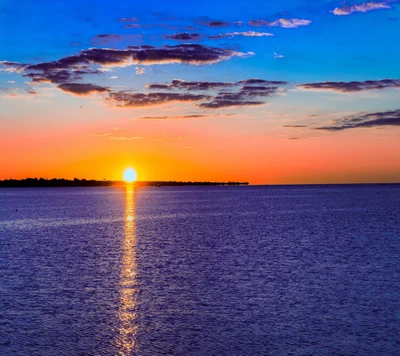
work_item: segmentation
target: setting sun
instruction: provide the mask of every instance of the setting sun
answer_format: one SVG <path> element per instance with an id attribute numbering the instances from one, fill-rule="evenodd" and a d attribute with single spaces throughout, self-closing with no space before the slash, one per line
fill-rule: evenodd
<path id="1" fill-rule="evenodd" d="M 129 183 L 133 182 L 137 180 L 137 174 L 135 170 L 131 168 L 127 168 L 124 172 L 123 177 L 124 181 Z"/>

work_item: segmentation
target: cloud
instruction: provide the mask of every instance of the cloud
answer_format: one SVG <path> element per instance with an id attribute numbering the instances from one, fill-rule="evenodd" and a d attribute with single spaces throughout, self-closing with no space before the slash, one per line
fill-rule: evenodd
<path id="1" fill-rule="evenodd" d="M 208 97 L 203 99 L 199 106 L 205 108 L 220 108 L 234 106 L 239 106 L 260 105 L 265 103 L 265 98 L 279 93 L 285 91 L 280 87 L 288 82 L 278 81 L 269 81 L 255 78 L 243 80 L 236 82 L 213 82 L 191 81 L 185 81 L 177 79 L 173 80 L 170 84 L 150 84 L 145 87 L 151 90 L 177 90 L 186 93 L 189 91 L 205 91 L 209 92 Z"/>
<path id="2" fill-rule="evenodd" d="M 84 96 L 89 95 L 95 93 L 103 93 L 108 92 L 111 90 L 108 88 L 88 83 L 65 83 L 58 86 L 56 87 L 65 92 L 66 92 L 79 96 Z"/>
<path id="3" fill-rule="evenodd" d="M 221 92 L 211 100 L 202 103 L 198 106 L 205 108 L 214 108 L 212 109 L 221 108 L 235 106 L 248 106 L 261 105 L 266 103 L 265 98 L 276 94 L 280 91 L 280 87 L 270 87 L 260 86 L 256 87 L 248 86 L 242 86 L 239 91 L 235 92 Z"/>
<path id="4" fill-rule="evenodd" d="M 273 34 L 265 32 L 245 31 L 247 32 L 238 32 L 226 33 L 215 35 L 208 36 L 209 39 L 219 39 L 229 37 L 239 36 L 250 37 L 267 37 L 274 36 Z"/>
<path id="5" fill-rule="evenodd" d="M 91 135 L 96 136 L 102 137 L 107 136 L 108 136 L 111 134 L 106 132 L 102 132 L 100 133 L 94 133 Z"/>
<path id="6" fill-rule="evenodd" d="M 282 127 L 287 128 L 306 128 L 309 126 L 303 125 L 285 125 Z"/>
<path id="7" fill-rule="evenodd" d="M 369 113 L 360 115 L 354 115 L 346 117 L 341 119 L 335 120 L 334 124 L 330 126 L 317 127 L 316 130 L 335 131 L 340 131 L 349 129 L 360 128 L 369 128 L 387 126 L 400 126 L 400 109 L 396 109 L 398 110 L 373 113 Z"/>
<path id="8" fill-rule="evenodd" d="M 170 35 L 166 35 L 165 38 L 181 41 L 197 41 L 201 39 L 201 35 L 196 33 L 190 33 L 192 34 L 186 33 L 176 33 L 178 34 Z"/>
<path id="9" fill-rule="evenodd" d="M 170 84 L 150 84 L 145 87 L 148 89 L 158 90 L 163 89 L 174 89 L 197 90 L 206 90 L 224 88 L 231 87 L 237 84 L 233 82 L 215 82 L 193 81 L 185 81 L 178 79 L 173 79 Z"/>
<path id="10" fill-rule="evenodd" d="M 133 24 L 132 24 L 128 24 L 130 25 L 125 25 L 124 27 L 125 29 L 140 28 L 144 27 L 149 28 L 150 28 L 150 25 Z"/>
<path id="11" fill-rule="evenodd" d="M 272 21 L 272 22 L 264 20 L 252 20 L 248 22 L 248 25 L 254 27 L 259 27 L 263 26 L 270 27 L 294 28 L 296 28 L 302 26 L 308 26 L 312 22 L 311 20 L 299 19 L 295 18 L 287 19 L 282 18 Z"/>
<path id="12" fill-rule="evenodd" d="M 210 97 L 206 95 L 197 95 L 182 93 L 163 93 L 159 92 L 155 93 L 142 93 L 132 92 L 124 90 L 125 91 L 114 92 L 110 93 L 108 100 L 113 104 L 118 107 L 143 107 L 159 105 L 172 102 L 192 102 L 204 100 Z"/>
<path id="13" fill-rule="evenodd" d="M 280 59 L 285 58 L 285 56 L 277 53 L 275 52 L 274 51 L 273 56 L 275 59 Z"/>
<path id="14" fill-rule="evenodd" d="M 146 85 L 146 89 L 157 90 L 183 89 L 188 90 L 210 90 L 217 89 L 230 88 L 241 85 L 244 85 L 244 89 L 251 91 L 255 90 L 254 85 L 264 85 L 263 89 L 259 90 L 266 90 L 266 85 L 286 85 L 288 82 L 280 81 L 270 81 L 254 78 L 256 79 L 249 79 L 243 80 L 236 82 L 219 82 L 197 81 L 186 81 L 178 79 L 174 79 L 168 84 L 150 84 Z"/>
<path id="15" fill-rule="evenodd" d="M 19 62 L 4 61 L 0 61 L 0 66 L 3 68 L 0 68 L 0 71 L 3 71 L 13 73 L 19 73 L 23 71 L 26 65 L 18 63 Z"/>
<path id="16" fill-rule="evenodd" d="M 141 139 L 143 138 L 140 136 L 115 136 L 113 137 L 109 137 L 110 140 L 129 140 L 127 141 Z"/>
<path id="17" fill-rule="evenodd" d="M 400 80 L 396 79 L 383 79 L 381 80 L 369 80 L 361 82 L 356 81 L 348 82 L 326 82 L 310 83 L 297 85 L 297 87 L 304 89 L 319 90 L 328 90 L 340 92 L 344 93 L 353 92 L 357 92 L 365 90 L 379 90 L 389 88 L 400 88 Z"/>
<path id="18" fill-rule="evenodd" d="M 104 45 L 122 41 L 130 41 L 132 42 L 134 40 L 138 41 L 143 37 L 140 35 L 127 35 L 107 34 L 102 34 L 100 35 L 94 36 L 91 40 L 91 42 L 95 45 Z"/>
<path id="19" fill-rule="evenodd" d="M 10 80 L 8 81 L 7 82 L 7 83 L 12 84 L 16 83 L 14 82 L 16 81 Z"/>
<path id="20" fill-rule="evenodd" d="M 215 109 L 236 106 L 248 106 L 261 105 L 266 102 L 259 100 L 249 100 L 241 93 L 221 93 L 215 97 L 210 101 L 199 104 L 200 107 L 205 108 Z"/>
<path id="21" fill-rule="evenodd" d="M 341 16 L 345 15 L 349 15 L 355 12 L 366 12 L 374 10 L 385 9 L 391 9 L 391 6 L 388 5 L 386 0 L 385 2 L 368 2 L 354 5 L 350 6 L 345 6 L 341 8 L 336 8 L 332 11 L 334 15 L 338 15 Z"/>
<path id="22" fill-rule="evenodd" d="M 33 91 L 28 91 L 28 94 L 33 95 L 37 95 L 37 92 Z"/>
<path id="23" fill-rule="evenodd" d="M 231 50 L 213 47 L 209 47 L 197 44 L 180 44 L 182 45 L 170 46 L 166 46 L 162 48 L 152 49 L 142 49 L 135 52 L 132 57 L 134 63 L 143 64 L 153 64 L 176 63 L 182 63 L 196 65 L 215 63 L 229 59 L 234 56 L 241 56 L 243 53 L 232 51 Z"/>
<path id="24" fill-rule="evenodd" d="M 248 79 L 239 81 L 238 83 L 249 85 L 260 85 L 258 84 L 265 85 L 284 85 L 288 84 L 287 82 L 283 81 L 271 81 L 255 78 L 251 78 L 253 79 Z"/>
<path id="25" fill-rule="evenodd" d="M 181 119 L 200 118 L 204 118 L 209 116 L 207 115 L 192 114 L 192 115 L 173 116 L 152 116 L 142 117 L 138 119 L 141 120 L 170 120 Z"/>
<path id="26" fill-rule="evenodd" d="M 141 75 L 145 73 L 145 69 L 144 68 L 136 67 L 135 70 L 136 75 Z"/>
<path id="27" fill-rule="evenodd" d="M 38 83 L 45 82 L 58 84 L 78 81 L 83 79 L 83 75 L 92 74 L 100 74 L 108 69 L 104 67 L 126 66 L 136 64 L 145 65 L 179 63 L 194 65 L 202 65 L 215 63 L 229 59 L 234 56 L 247 57 L 253 53 L 243 53 L 221 48 L 205 46 L 197 44 L 181 44 L 173 46 L 166 46 L 159 48 L 147 45 L 137 46 L 129 46 L 125 49 L 120 50 L 116 49 L 91 48 L 87 50 L 83 50 L 77 54 L 62 58 L 57 61 L 44 62 L 35 64 L 22 64 L 15 62 L 2 61 L 0 70 L 12 72 L 23 72 L 23 77 L 30 77 L 32 83 Z M 96 70 L 92 68 L 93 65 L 102 66 Z M 136 74 L 142 74 L 143 70 L 139 69 Z"/>
<path id="28" fill-rule="evenodd" d="M 119 17 L 118 22 L 126 23 L 127 22 L 138 22 L 138 19 L 134 17 L 126 18 L 122 17 L 124 18 L 120 18 Z"/>
<path id="29" fill-rule="evenodd" d="M 209 21 L 211 22 L 206 22 L 206 25 L 211 28 L 215 28 L 228 27 L 229 25 L 229 23 L 224 21 Z"/>

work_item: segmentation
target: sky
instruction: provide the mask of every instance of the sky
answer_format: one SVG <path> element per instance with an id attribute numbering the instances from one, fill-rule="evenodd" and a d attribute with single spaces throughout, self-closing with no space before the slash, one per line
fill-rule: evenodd
<path id="1" fill-rule="evenodd" d="M 247 181 L 253 184 L 280 184 L 400 182 L 400 40 L 400 4 L 396 1 L 351 1 L 321 0 L 242 1 L 234 0 L 176 1 L 117 1 L 1 0 L 0 5 L 0 179 L 47 178 L 76 178 L 121 180 L 124 168 L 135 167 L 140 180 L 213 181 Z"/>

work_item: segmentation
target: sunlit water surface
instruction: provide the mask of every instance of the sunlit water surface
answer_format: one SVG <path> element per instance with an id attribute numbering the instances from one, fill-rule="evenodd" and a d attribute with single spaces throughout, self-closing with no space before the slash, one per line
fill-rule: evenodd
<path id="1" fill-rule="evenodd" d="M 312 187 L 191 187 L 123 189 L 113 188 L 0 189 L 0 355 L 346 355 L 399 355 L 400 345 L 400 186 L 316 186 Z"/>

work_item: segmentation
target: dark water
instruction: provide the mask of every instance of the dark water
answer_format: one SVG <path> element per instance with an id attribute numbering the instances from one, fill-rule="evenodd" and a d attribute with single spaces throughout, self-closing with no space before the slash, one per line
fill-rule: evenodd
<path id="1" fill-rule="evenodd" d="M 400 186 L 319 186 L 313 187 L 216 187 L 142 188 L 133 192 L 111 188 L 18 189 L 0 190 L 0 355 L 336 355 L 400 355 Z"/>

